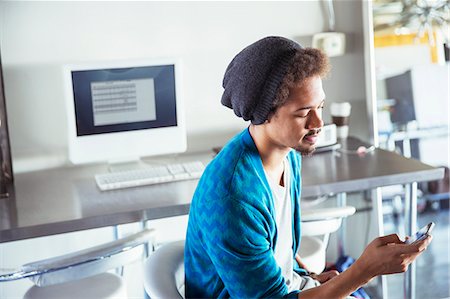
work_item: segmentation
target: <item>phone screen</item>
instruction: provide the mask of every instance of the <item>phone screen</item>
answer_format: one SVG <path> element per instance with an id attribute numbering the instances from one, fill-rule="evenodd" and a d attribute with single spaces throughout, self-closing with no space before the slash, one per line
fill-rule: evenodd
<path id="1" fill-rule="evenodd" d="M 404 242 L 407 244 L 410 244 L 423 239 L 429 234 L 434 227 L 436 225 L 432 222 L 430 222 L 415 233 L 416 234 Z"/>

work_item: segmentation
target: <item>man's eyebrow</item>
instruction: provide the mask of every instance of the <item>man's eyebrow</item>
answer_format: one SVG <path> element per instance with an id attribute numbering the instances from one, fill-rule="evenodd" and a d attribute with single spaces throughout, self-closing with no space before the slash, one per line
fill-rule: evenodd
<path id="1" fill-rule="evenodd" d="M 311 106 L 306 106 L 308 107 L 302 107 L 294 111 L 297 111 L 295 112 L 303 110 L 307 110 L 315 108 L 316 107 Z M 325 99 L 321 101 L 321 102 L 317 107 L 319 107 L 323 105 L 325 101 Z"/>

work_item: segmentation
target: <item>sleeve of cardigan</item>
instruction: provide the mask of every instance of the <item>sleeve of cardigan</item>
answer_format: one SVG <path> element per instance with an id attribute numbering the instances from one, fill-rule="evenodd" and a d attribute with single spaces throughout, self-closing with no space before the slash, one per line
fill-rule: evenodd
<path id="1" fill-rule="evenodd" d="M 272 298 L 291 297 L 296 298 L 297 291 L 289 293 L 282 276 L 280 267 L 276 263 L 269 241 L 268 225 L 261 214 L 251 206 L 230 198 L 223 198 L 215 207 L 214 215 L 207 213 L 209 217 L 201 217 L 209 222 L 204 226 L 203 235 L 207 251 L 231 298 Z"/>

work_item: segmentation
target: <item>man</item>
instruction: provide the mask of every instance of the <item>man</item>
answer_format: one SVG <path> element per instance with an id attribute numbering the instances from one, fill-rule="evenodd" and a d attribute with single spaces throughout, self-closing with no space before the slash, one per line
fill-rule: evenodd
<path id="1" fill-rule="evenodd" d="M 186 298 L 210 298 L 214 297 L 251 298 L 269 297 L 274 298 L 344 298 L 377 275 L 407 271 L 407 267 L 429 244 L 431 237 L 413 245 L 406 245 L 395 235 L 376 238 L 365 250 L 359 259 L 347 270 L 339 275 L 335 272 L 310 275 L 296 253 L 301 239 L 300 223 L 301 155 L 310 155 L 314 150 L 317 137 L 323 125 L 322 112 L 325 99 L 321 78 L 328 73 L 328 60 L 319 50 L 304 48 L 292 41 L 281 37 L 267 37 L 245 48 L 232 61 L 226 71 L 223 83 L 224 91 L 222 103 L 233 110 L 237 116 L 251 121 L 250 126 L 231 140 L 207 167 L 199 183 L 192 202 L 185 246 Z"/>

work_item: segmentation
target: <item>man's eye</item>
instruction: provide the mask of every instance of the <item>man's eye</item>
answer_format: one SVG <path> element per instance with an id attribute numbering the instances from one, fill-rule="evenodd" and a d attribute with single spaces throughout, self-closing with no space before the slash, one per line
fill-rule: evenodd
<path id="1" fill-rule="evenodd" d="M 308 116 L 309 114 L 309 112 L 306 113 L 298 114 L 297 117 L 304 118 Z"/>

